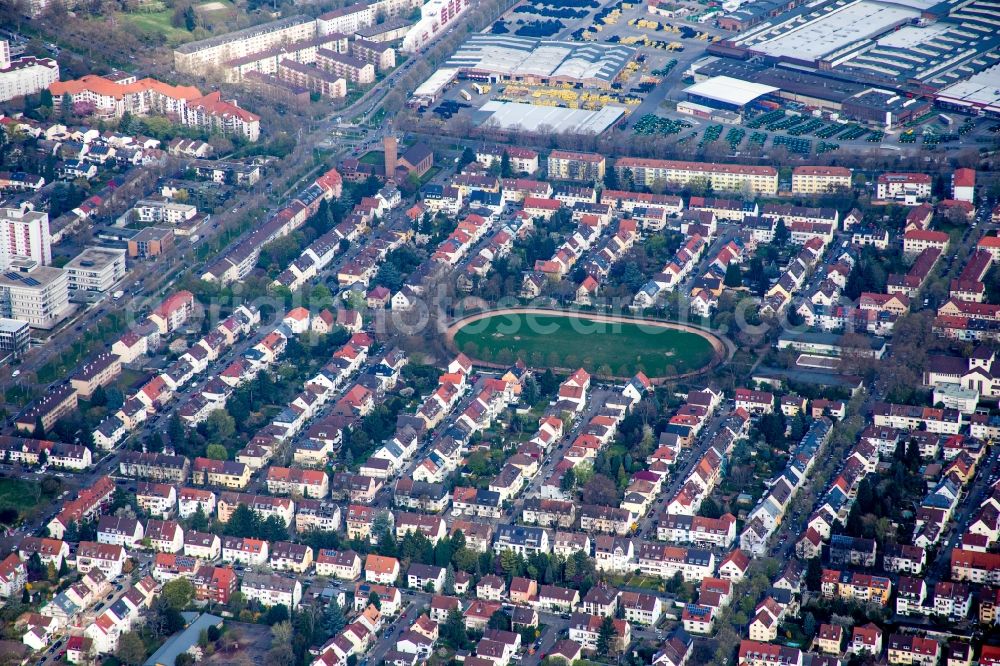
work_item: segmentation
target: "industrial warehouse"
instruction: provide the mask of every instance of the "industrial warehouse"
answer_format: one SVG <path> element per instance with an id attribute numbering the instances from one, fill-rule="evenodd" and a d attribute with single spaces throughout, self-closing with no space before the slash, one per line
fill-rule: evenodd
<path id="1" fill-rule="evenodd" d="M 530 83 L 570 83 L 609 89 L 636 54 L 635 49 L 617 46 L 530 39 L 503 35 L 472 35 L 444 66 L 458 70 L 471 79 L 523 81 Z"/>
<path id="2" fill-rule="evenodd" d="M 744 31 L 708 46 L 708 53 L 720 59 L 704 58 L 692 72 L 699 83 L 721 75 L 781 89 L 775 96 L 831 111 L 889 129 L 928 112 L 933 101 L 949 109 L 977 114 L 998 115 L 997 91 L 1000 72 L 1000 16 L 993 0 L 972 0 L 941 4 L 917 0 L 890 2 L 867 0 L 836 0 L 797 6 L 798 2 L 774 8 L 771 16 L 750 15 L 745 8 L 719 20 L 720 26 Z"/>

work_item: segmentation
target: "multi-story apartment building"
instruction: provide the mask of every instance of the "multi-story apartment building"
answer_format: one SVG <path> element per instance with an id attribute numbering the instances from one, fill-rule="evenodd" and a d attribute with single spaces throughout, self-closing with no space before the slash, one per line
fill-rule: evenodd
<path id="1" fill-rule="evenodd" d="M 90 487 L 84 488 L 77 493 L 76 497 L 66 502 L 56 516 L 47 525 L 51 538 L 62 539 L 70 524 L 91 520 L 101 513 L 104 508 L 109 505 L 115 490 L 115 485 L 109 476 L 102 476 L 93 483 Z"/>
<path id="2" fill-rule="evenodd" d="M 90 399 L 96 389 L 110 384 L 116 380 L 121 373 L 121 362 L 119 356 L 110 351 L 102 353 L 86 362 L 75 372 L 70 376 L 70 384 L 81 399 Z"/>
<path id="3" fill-rule="evenodd" d="M 112 579 L 121 575 L 127 555 L 125 549 L 120 545 L 109 544 L 87 541 L 81 541 L 78 546 L 76 555 L 77 571 L 84 574 L 95 568 L 100 570 L 106 576 Z"/>
<path id="4" fill-rule="evenodd" d="M 45 430 L 49 429 L 62 417 L 76 409 L 78 403 L 76 391 L 68 384 L 60 384 L 50 390 L 44 395 L 28 404 L 17 416 L 15 422 L 15 428 L 20 431 L 29 433 L 33 432 L 39 421 Z"/>
<path id="5" fill-rule="evenodd" d="M 35 260 L 18 258 L 11 261 L 4 272 L 0 274 L 0 316 L 25 321 L 33 328 L 52 329 L 69 314 L 69 281 L 67 273 L 61 269 L 42 265 Z"/>
<path id="6" fill-rule="evenodd" d="M 887 660 L 889 664 L 929 666 L 936 666 L 940 658 L 940 645 L 934 640 L 915 635 L 894 633 L 890 635 L 886 643 L 887 653 Z"/>
<path id="7" fill-rule="evenodd" d="M 265 23 L 201 40 L 184 44 L 174 50 L 174 65 L 178 71 L 197 74 L 202 74 L 220 68 L 230 61 L 263 52 L 285 44 L 313 38 L 316 34 L 316 21 L 307 16 L 295 16 Z"/>
<path id="8" fill-rule="evenodd" d="M 126 451 L 121 454 L 119 461 L 119 471 L 124 476 L 161 482 L 167 482 L 180 484 L 186 482 L 189 466 L 188 461 L 185 457 L 158 453 L 144 453 L 136 451 Z"/>
<path id="9" fill-rule="evenodd" d="M 296 503 L 295 528 L 297 532 L 303 532 L 311 530 L 326 531 L 330 532 L 340 530 L 341 520 L 341 508 L 335 502 L 310 499 L 301 499 Z"/>
<path id="10" fill-rule="evenodd" d="M 586 532 L 599 532 L 624 535 L 631 529 L 631 513 L 626 509 L 593 505 L 583 505 L 580 510 L 580 529 Z"/>
<path id="11" fill-rule="evenodd" d="M 102 544 L 119 545 L 129 548 L 134 548 L 144 537 L 145 532 L 142 524 L 134 518 L 123 516 L 104 515 L 99 520 L 96 528 L 97 542 Z"/>
<path id="12" fill-rule="evenodd" d="M 221 556 L 221 540 L 217 535 L 210 533 L 188 529 L 184 535 L 183 551 L 185 556 L 192 557 L 207 561 L 213 561 Z"/>
<path id="13" fill-rule="evenodd" d="M 240 589 L 246 599 L 255 600 L 265 607 L 272 607 L 280 604 L 291 610 L 297 609 L 301 600 L 302 592 L 301 583 L 296 579 L 288 578 L 275 574 L 248 572 L 243 577 Z"/>
<path id="14" fill-rule="evenodd" d="M 778 171 L 773 167 L 707 163 L 625 157 L 617 160 L 615 166 L 620 178 L 627 177 L 630 173 L 636 184 L 651 186 L 656 183 L 665 184 L 686 185 L 693 182 L 710 183 L 715 191 L 742 191 L 746 189 L 755 194 L 774 195 L 778 189 Z"/>
<path id="15" fill-rule="evenodd" d="M 392 47 L 380 42 L 375 42 L 360 38 L 358 38 L 350 43 L 350 53 L 355 57 L 365 62 L 373 64 L 377 71 L 383 71 L 394 68 L 396 63 L 395 51 Z"/>
<path id="16" fill-rule="evenodd" d="M 932 182 L 930 175 L 922 173 L 884 173 L 879 175 L 876 181 L 876 199 L 883 201 L 895 201 L 911 205 L 916 205 L 920 202 L 930 198 Z"/>
<path id="17" fill-rule="evenodd" d="M 250 469 L 246 464 L 233 461 L 222 461 L 199 457 L 194 460 L 191 470 L 191 482 L 196 485 L 211 485 L 236 490 L 245 488 L 248 484 L 250 479 Z"/>
<path id="18" fill-rule="evenodd" d="M 178 495 L 178 516 L 183 519 L 191 517 L 200 509 L 204 515 L 209 517 L 215 513 L 216 507 L 216 497 L 214 493 L 208 490 L 198 488 L 184 487 L 179 490 Z"/>
<path id="19" fill-rule="evenodd" d="M 175 487 L 171 484 L 165 483 L 139 482 L 136 487 L 136 501 L 139 507 L 151 516 L 165 518 L 171 516 L 176 508 L 177 500 L 177 493 Z"/>
<path id="20" fill-rule="evenodd" d="M 0 207 L 0 271 L 6 270 L 15 259 L 30 259 L 41 265 L 50 265 L 52 260 L 51 249 L 51 238 L 48 213 L 41 211 L 35 211 L 28 204 L 20 207 Z"/>
<path id="21" fill-rule="evenodd" d="M 324 97 L 332 99 L 339 99 L 345 97 L 347 93 L 347 79 L 342 76 L 319 68 L 313 65 L 286 59 L 279 63 L 277 71 L 278 78 L 297 86 L 305 88 Z"/>
<path id="22" fill-rule="evenodd" d="M 268 492 L 279 495 L 296 495 L 307 498 L 320 499 L 329 495 L 329 478 L 324 470 L 315 470 L 272 466 L 267 470 L 266 483 Z"/>
<path id="23" fill-rule="evenodd" d="M 239 505 L 244 505 L 258 513 L 264 519 L 273 516 L 279 517 L 286 526 L 290 526 L 294 516 L 295 504 L 291 499 L 287 498 L 231 492 L 222 492 L 218 499 L 217 515 L 220 522 L 228 522 L 233 513 Z"/>
<path id="24" fill-rule="evenodd" d="M 184 225 L 197 217 L 198 211 L 196 206 L 189 204 L 162 199 L 143 199 L 136 202 L 129 213 L 129 217 L 132 221 L 143 225 L 158 224 L 169 224 L 175 226 Z"/>
<path id="25" fill-rule="evenodd" d="M 547 159 L 547 172 L 550 180 L 568 180 L 582 182 L 601 182 L 604 178 L 606 166 L 606 160 L 604 156 L 596 153 L 587 153 L 559 150 L 555 150 L 550 153 Z"/>
<path id="26" fill-rule="evenodd" d="M 0 39 L 0 102 L 38 93 L 59 80 L 60 73 L 58 64 L 54 59 L 25 56 L 12 59 L 8 41 Z"/>
<path id="27" fill-rule="evenodd" d="M 445 31 L 467 8 L 473 4 L 472 0 L 430 0 L 420 7 L 421 17 L 406 34 L 401 47 L 404 52 L 414 53 L 425 47 L 434 39 Z"/>
<path id="28" fill-rule="evenodd" d="M 205 565 L 198 568 L 192 579 L 195 589 L 196 600 L 218 603 L 224 605 L 228 603 L 232 594 L 236 592 L 239 580 L 232 568 Z"/>
<path id="29" fill-rule="evenodd" d="M 367 62 L 351 55 L 338 53 L 327 49 L 318 49 L 316 57 L 316 67 L 339 77 L 345 77 L 348 81 L 361 85 L 366 85 L 375 81 L 375 67 L 371 62 Z"/>
<path id="30" fill-rule="evenodd" d="M 222 561 L 239 563 L 245 566 L 262 566 L 268 562 L 269 546 L 267 541 L 257 539 L 237 537 L 225 537 L 222 540 L 221 555 Z"/>
<path id="31" fill-rule="evenodd" d="M 344 580 L 355 580 L 361 576 L 361 557 L 352 550 L 341 551 L 329 549 L 320 549 L 316 557 L 315 563 L 317 575 L 334 577 Z"/>
<path id="32" fill-rule="evenodd" d="M 107 292 L 120 280 L 124 278 L 126 270 L 125 249 L 91 247 L 85 249 L 78 255 L 69 261 L 63 268 L 68 274 L 69 286 L 71 290 L 78 290 L 101 292 Z"/>
<path id="33" fill-rule="evenodd" d="M 798 166 L 792 170 L 792 194 L 814 195 L 826 193 L 842 189 L 849 189 L 852 184 L 852 173 L 850 169 L 844 167 L 828 166 Z"/>
<path id="34" fill-rule="evenodd" d="M 194 86 L 172 86 L 151 78 L 137 80 L 133 77 L 115 81 L 89 74 L 79 79 L 54 83 L 49 86 L 56 109 L 60 107 L 66 96 L 73 104 L 84 103 L 93 105 L 96 114 L 108 118 L 121 118 L 126 112 L 138 116 L 156 113 L 173 117 L 184 125 L 219 131 L 224 134 L 244 136 L 249 142 L 259 139 L 259 116 L 243 110 L 233 101 L 222 100 L 218 91 L 204 95 Z"/>

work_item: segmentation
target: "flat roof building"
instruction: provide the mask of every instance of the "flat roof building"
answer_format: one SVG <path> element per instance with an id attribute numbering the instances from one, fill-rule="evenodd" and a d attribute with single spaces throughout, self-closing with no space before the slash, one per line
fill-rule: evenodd
<path id="1" fill-rule="evenodd" d="M 761 83 L 743 80 L 728 76 L 716 76 L 687 87 L 684 91 L 687 95 L 689 100 L 716 108 L 721 108 L 729 110 L 739 110 L 759 98 L 777 91 L 777 87 Z"/>
<path id="2" fill-rule="evenodd" d="M 84 248 L 81 253 L 69 261 L 64 267 L 69 279 L 69 288 L 74 290 L 79 289 L 90 291 L 106 292 L 117 282 L 125 276 L 126 269 L 125 258 L 126 250 L 120 249 L 94 247 Z"/>
<path id="3" fill-rule="evenodd" d="M 28 347 L 30 343 L 30 332 L 28 323 L 24 321 L 14 319 L 0 318 L 0 353 L 6 356 L 12 354 L 16 356 L 24 352 Z"/>
<path id="4" fill-rule="evenodd" d="M 71 310 L 68 292 L 68 275 L 64 270 L 40 265 L 36 261 L 19 259 L 12 262 L 6 271 L 0 274 L 0 316 L 26 321 L 32 328 L 51 329 L 69 314 Z"/>

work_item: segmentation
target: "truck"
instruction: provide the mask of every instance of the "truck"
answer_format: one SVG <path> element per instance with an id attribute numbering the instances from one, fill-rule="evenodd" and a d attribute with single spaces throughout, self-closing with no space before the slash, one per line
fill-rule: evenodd
<path id="1" fill-rule="evenodd" d="M 461 96 L 467 101 L 471 101 L 472 97 L 470 93 L 466 90 L 464 89 L 460 91 Z"/>
<path id="2" fill-rule="evenodd" d="M 955 121 L 949 116 L 945 114 L 940 114 L 938 117 L 939 122 L 943 125 L 947 126 L 951 126 Z"/>
<path id="3" fill-rule="evenodd" d="M 118 301 L 119 300 L 123 297 L 125 292 L 124 291 L 119 289 L 114 292 L 113 291 L 112 297 L 114 301 Z"/>

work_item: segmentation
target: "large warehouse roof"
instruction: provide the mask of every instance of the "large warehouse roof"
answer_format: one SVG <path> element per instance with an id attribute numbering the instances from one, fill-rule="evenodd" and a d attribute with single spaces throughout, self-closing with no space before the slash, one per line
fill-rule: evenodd
<path id="1" fill-rule="evenodd" d="M 487 72 L 504 77 L 519 78 L 523 77 L 552 78 L 585 82 L 591 81 L 611 84 L 636 53 L 635 49 L 623 46 L 533 39 L 505 35 L 475 34 L 463 43 L 445 66 L 451 68 Z"/>
<path id="2" fill-rule="evenodd" d="M 597 111 L 537 105 L 512 102 L 490 101 L 483 105 L 479 111 L 491 114 L 484 120 L 484 125 L 494 125 L 506 129 L 519 129 L 525 131 L 536 131 L 544 127 L 553 133 L 600 134 L 625 113 L 623 107 L 608 105 Z"/>
<path id="3" fill-rule="evenodd" d="M 960 106 L 967 106 L 987 109 L 996 113 L 1000 113 L 1000 65 L 995 65 L 989 69 L 982 71 L 966 80 L 957 83 L 941 90 L 937 96 L 938 100 Z"/>
<path id="4" fill-rule="evenodd" d="M 779 91 L 776 87 L 752 82 L 726 76 L 716 76 L 699 83 L 690 86 L 683 91 L 696 96 L 739 106 L 743 106 L 764 95 Z"/>
<path id="5" fill-rule="evenodd" d="M 906 7 L 862 0 L 838 5 L 826 5 L 767 30 L 759 27 L 753 34 L 753 38 L 742 42 L 753 51 L 774 57 L 784 57 L 804 61 L 819 60 L 855 43 L 884 33 L 919 16 L 919 11 Z"/>

